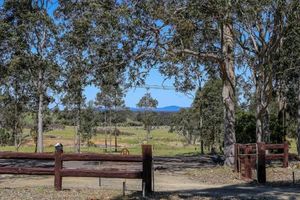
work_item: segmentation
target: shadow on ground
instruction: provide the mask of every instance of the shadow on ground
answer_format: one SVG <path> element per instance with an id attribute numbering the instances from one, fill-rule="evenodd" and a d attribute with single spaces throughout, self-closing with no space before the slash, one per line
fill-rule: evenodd
<path id="1" fill-rule="evenodd" d="M 253 182 L 250 183 L 241 184 L 222 186 L 224 187 L 206 188 L 197 190 L 183 190 L 177 191 L 155 192 L 152 194 L 147 196 L 147 199 L 168 199 L 172 200 L 183 199 L 228 199 L 267 199 L 282 200 L 280 199 L 295 200 L 300 199 L 300 185 L 293 185 L 287 182 L 286 185 L 274 186 L 268 184 L 266 185 L 259 185 Z M 131 200 L 138 199 L 142 199 L 142 192 L 134 192 L 128 195 L 115 197 L 114 200 L 123 199 L 127 199 Z M 277 185 L 275 182 L 271 184 Z"/>

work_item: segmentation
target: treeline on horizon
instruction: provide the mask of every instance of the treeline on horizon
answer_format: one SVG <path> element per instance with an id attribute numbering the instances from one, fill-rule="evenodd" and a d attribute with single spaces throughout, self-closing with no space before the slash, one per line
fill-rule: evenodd
<path id="1" fill-rule="evenodd" d="M 66 1 L 60 0 L 54 3 L 48 0 L 5 0 L 1 6 L 0 15 L 0 123 L 2 131 L 11 133 L 17 147 L 21 142 L 25 116 L 30 113 L 34 122 L 34 131 L 36 135 L 37 151 L 43 152 L 43 135 L 47 118 L 54 112 L 49 110 L 47 106 L 56 99 L 72 114 L 76 128 L 76 150 L 80 151 L 81 135 L 87 133 L 91 127 L 86 125 L 90 117 L 84 115 L 89 106 L 83 93 L 85 87 L 92 84 L 100 89 L 93 106 L 99 106 L 114 110 L 124 105 L 123 98 L 128 88 L 145 84 L 145 80 L 152 69 L 158 70 L 166 79 L 172 79 L 177 90 L 186 93 L 197 90 L 192 108 L 182 110 L 179 117 L 174 117 L 177 125 L 174 129 L 189 140 L 206 144 L 222 144 L 226 165 L 233 165 L 234 146 L 235 142 L 281 142 L 288 137 L 300 138 L 300 0 L 247 0 L 243 1 L 233 0 L 191 0 L 183 1 L 165 0 L 141 1 L 137 0 L 117 1 L 110 0 L 104 1 Z M 148 108 L 156 107 L 158 102 L 147 92 L 137 105 Z M 145 115 L 144 124 L 149 133 L 151 129 L 150 115 Z M 298 142 L 298 152 L 300 152 L 300 142 Z"/>

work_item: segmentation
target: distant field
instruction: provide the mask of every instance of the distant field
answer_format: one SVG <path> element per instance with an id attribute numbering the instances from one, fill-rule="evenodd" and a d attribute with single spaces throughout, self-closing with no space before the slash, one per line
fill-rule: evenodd
<path id="1" fill-rule="evenodd" d="M 174 133 L 168 132 L 169 128 L 167 127 L 160 127 L 151 131 L 151 137 L 150 142 L 153 146 L 153 151 L 154 155 L 161 156 L 170 156 L 186 154 L 194 154 L 199 152 L 199 145 L 185 145 L 184 137 Z M 120 134 L 118 137 L 118 150 L 121 150 L 123 148 L 127 148 L 130 152 L 130 154 L 141 154 L 141 144 L 146 143 L 146 131 L 141 127 L 118 127 L 119 130 L 123 132 L 130 133 L 124 135 Z M 70 152 L 74 151 L 74 127 L 69 126 L 62 130 L 55 130 L 45 133 L 44 138 L 44 146 L 46 152 L 54 152 L 54 145 L 59 142 L 63 144 L 65 152 Z M 104 152 L 105 136 L 104 134 L 98 134 L 90 140 L 97 146 L 88 147 L 84 144 L 82 144 L 81 151 L 84 152 Z M 34 145 L 32 140 L 30 137 L 26 137 L 27 141 L 19 149 L 19 151 L 24 152 L 34 152 Z M 4 147 L 0 147 L 0 151 L 15 151 L 15 146 L 6 146 Z M 111 151 L 114 152 L 114 135 L 111 139 L 112 143 Z M 108 152 L 110 152 L 109 143 L 109 134 L 108 137 Z M 26 129 L 24 132 L 28 132 Z"/>
<path id="2" fill-rule="evenodd" d="M 175 133 L 170 133 L 168 127 L 160 127 L 151 131 L 151 138 L 149 143 L 153 145 L 153 151 L 154 155 L 159 156 L 172 156 L 186 154 L 195 154 L 199 153 L 199 145 L 186 145 L 184 137 L 179 135 Z M 118 127 L 119 131 L 127 133 L 125 135 L 121 134 L 118 137 L 118 148 L 119 152 L 122 148 L 127 148 L 130 152 L 130 154 L 141 154 L 141 144 L 146 143 L 146 131 L 141 127 Z M 74 152 L 74 127 L 68 126 L 61 130 L 55 130 L 45 133 L 44 138 L 44 148 L 45 152 L 54 152 L 54 145 L 59 142 L 63 144 L 65 152 Z M 87 147 L 87 144 L 82 144 L 81 149 L 82 152 L 96 152 L 100 153 L 104 152 L 105 136 L 104 134 L 98 134 L 90 140 L 97 146 L 93 146 Z M 32 139 L 28 136 L 25 143 L 19 148 L 19 152 L 34 152 L 34 145 Z M 297 153 L 296 142 L 294 139 L 288 139 L 290 143 L 289 153 Z M 15 151 L 15 146 L 3 146 L 5 147 L 0 147 L 0 151 Z M 114 152 L 114 137 L 112 134 L 111 142 L 112 146 L 111 151 Z M 109 134 L 108 137 L 108 152 L 110 152 L 109 143 Z M 28 134 L 29 130 L 25 130 L 23 134 Z"/>

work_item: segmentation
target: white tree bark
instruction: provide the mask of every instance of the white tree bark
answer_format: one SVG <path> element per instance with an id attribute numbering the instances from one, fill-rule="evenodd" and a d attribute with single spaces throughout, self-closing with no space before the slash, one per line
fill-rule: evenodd
<path id="1" fill-rule="evenodd" d="M 299 81 L 298 88 L 298 111 L 297 115 L 298 123 L 298 128 L 297 133 L 298 139 L 297 148 L 299 157 L 300 155 L 300 83 Z"/>
<path id="2" fill-rule="evenodd" d="M 235 83 L 234 60 L 234 53 L 233 51 L 234 47 L 234 43 L 232 29 L 232 25 L 229 21 L 228 23 L 224 23 L 223 28 L 223 45 L 222 49 L 224 58 L 225 59 L 221 67 L 223 83 L 223 90 L 222 94 L 224 106 L 224 144 L 225 164 L 231 167 L 234 163 L 234 144 L 236 143 L 235 130 Z M 228 18 L 230 19 L 230 15 Z"/>
<path id="3" fill-rule="evenodd" d="M 38 133 L 37 148 L 37 152 L 41 153 L 42 151 L 43 153 L 43 106 L 44 108 L 43 104 L 44 96 L 43 91 L 42 70 L 39 70 L 39 74 L 38 87 L 39 92 L 38 109 Z"/>

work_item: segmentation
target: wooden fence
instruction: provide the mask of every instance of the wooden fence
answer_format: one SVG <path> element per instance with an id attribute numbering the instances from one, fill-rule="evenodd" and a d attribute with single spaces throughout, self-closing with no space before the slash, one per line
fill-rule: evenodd
<path id="1" fill-rule="evenodd" d="M 142 156 L 132 155 L 121 155 L 107 154 L 85 153 L 77 154 L 79 153 L 63 153 L 63 149 L 56 149 L 55 153 L 30 153 L 8 152 L 0 152 L 0 159 L 21 159 L 44 160 L 54 160 L 54 168 L 30 167 L 0 167 L 0 174 L 15 174 L 38 175 L 54 175 L 54 186 L 56 190 L 62 190 L 62 177 L 92 177 L 115 178 L 138 179 L 142 179 L 143 191 L 146 193 L 150 193 L 153 191 L 152 186 L 152 175 L 153 171 L 152 164 L 152 145 L 142 145 Z M 99 161 L 122 162 L 138 162 L 142 164 L 142 170 L 132 170 L 100 169 L 72 169 L 63 167 L 63 161 Z"/>
<path id="2" fill-rule="evenodd" d="M 241 173 L 242 177 L 248 179 L 252 179 L 252 169 L 256 167 L 257 173 L 257 179 L 259 183 L 266 183 L 266 161 L 271 160 L 282 160 L 284 168 L 288 167 L 288 143 L 284 142 L 283 144 L 267 144 L 263 143 L 241 144 L 235 144 L 235 171 Z M 281 153 L 275 153 L 274 150 L 281 150 Z"/>

